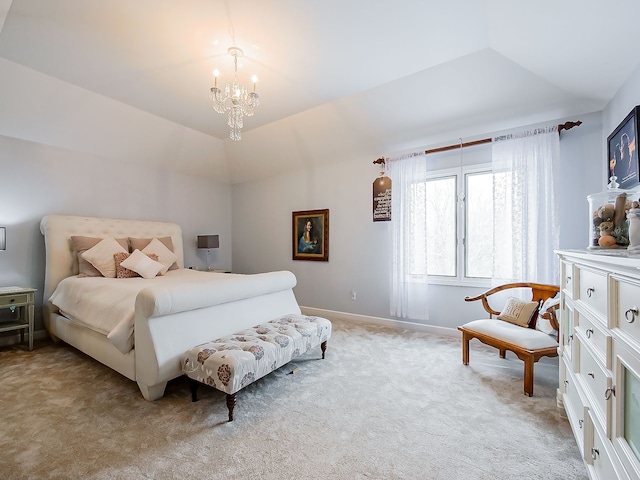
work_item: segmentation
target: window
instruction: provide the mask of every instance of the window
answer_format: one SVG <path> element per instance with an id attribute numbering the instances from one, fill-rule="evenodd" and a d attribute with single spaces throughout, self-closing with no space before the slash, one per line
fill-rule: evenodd
<path id="1" fill-rule="evenodd" d="M 427 255 L 427 272 L 430 283 L 486 285 L 492 276 L 493 236 L 493 180 L 491 165 L 486 165 L 443 170 L 430 172 L 425 182 L 417 182 L 412 185 L 411 217 L 417 220 L 411 222 L 411 237 L 426 235 L 426 253 L 420 245 L 415 245 L 412 256 L 412 275 L 424 275 L 424 256 Z M 426 212 L 427 224 L 418 221 Z"/>

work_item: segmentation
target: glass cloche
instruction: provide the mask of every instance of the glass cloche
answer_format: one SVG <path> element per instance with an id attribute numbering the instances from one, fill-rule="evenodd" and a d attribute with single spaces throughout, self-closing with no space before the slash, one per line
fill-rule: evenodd
<path id="1" fill-rule="evenodd" d="M 620 190 L 615 176 L 612 176 L 606 191 L 589 195 L 587 198 L 589 206 L 590 233 L 588 249 L 611 249 L 622 248 L 626 249 L 629 244 L 629 224 L 627 218 L 628 211 L 632 208 L 637 208 L 640 191 L 636 190 Z"/>

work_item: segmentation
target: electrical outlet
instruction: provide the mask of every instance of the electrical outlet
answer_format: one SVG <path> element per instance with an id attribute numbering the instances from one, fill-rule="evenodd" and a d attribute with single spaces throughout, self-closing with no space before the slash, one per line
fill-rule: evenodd
<path id="1" fill-rule="evenodd" d="M 357 292 L 354 290 L 352 290 L 351 293 L 351 298 L 354 302 L 357 298 Z"/>

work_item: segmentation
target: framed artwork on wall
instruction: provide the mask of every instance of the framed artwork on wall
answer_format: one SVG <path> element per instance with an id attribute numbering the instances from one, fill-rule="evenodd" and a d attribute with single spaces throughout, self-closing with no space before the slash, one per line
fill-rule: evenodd
<path id="1" fill-rule="evenodd" d="M 329 233 L 329 209 L 321 210 L 296 211 L 292 212 L 292 260 L 301 260 L 328 261 Z"/>
<path id="2" fill-rule="evenodd" d="M 607 140 L 608 157 L 607 164 L 608 173 L 607 178 L 615 176 L 620 189 L 629 189 L 634 187 L 640 183 L 640 171 L 638 159 L 637 143 L 638 139 L 638 114 L 640 111 L 640 106 L 636 106 L 609 136 Z"/>

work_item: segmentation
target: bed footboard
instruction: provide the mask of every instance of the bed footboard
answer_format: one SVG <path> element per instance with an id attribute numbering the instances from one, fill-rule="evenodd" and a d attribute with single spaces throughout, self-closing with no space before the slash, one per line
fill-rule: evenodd
<path id="1" fill-rule="evenodd" d="M 145 399 L 152 401 L 160 398 L 163 394 L 167 381 L 182 375 L 181 360 L 187 350 L 200 343 L 216 339 L 270 320 L 282 315 L 300 313 L 300 309 L 297 303 L 292 289 L 280 291 L 199 309 L 179 312 L 171 315 L 145 317 L 141 312 L 136 311 L 134 334 L 135 338 L 135 351 L 136 380 Z"/>

